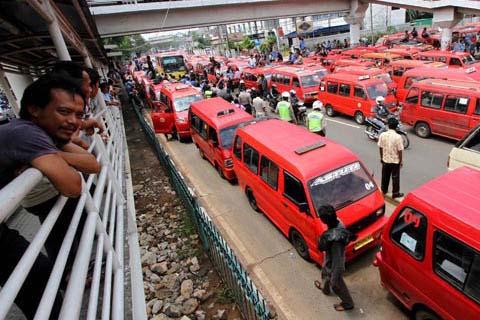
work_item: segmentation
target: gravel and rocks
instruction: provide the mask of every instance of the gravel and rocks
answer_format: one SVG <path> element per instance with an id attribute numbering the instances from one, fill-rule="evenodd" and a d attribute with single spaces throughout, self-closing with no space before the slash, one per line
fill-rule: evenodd
<path id="1" fill-rule="evenodd" d="M 157 320 L 171 320 L 240 319 L 240 314 L 232 300 L 227 301 L 221 296 L 225 288 L 202 246 L 201 241 L 186 209 L 170 183 L 168 176 L 152 151 L 131 110 L 124 111 L 132 174 L 139 240 L 148 319 Z"/>

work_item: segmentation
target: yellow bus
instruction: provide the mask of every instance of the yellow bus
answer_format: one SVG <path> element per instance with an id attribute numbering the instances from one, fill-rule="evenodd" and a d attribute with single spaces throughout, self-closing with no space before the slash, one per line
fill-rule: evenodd
<path id="1" fill-rule="evenodd" d="M 172 78 L 179 79 L 186 74 L 187 70 L 185 62 L 184 54 L 177 52 L 167 52 L 169 53 L 164 53 L 156 55 L 157 63 L 157 67 L 158 73 L 163 76 L 167 75 Z"/>

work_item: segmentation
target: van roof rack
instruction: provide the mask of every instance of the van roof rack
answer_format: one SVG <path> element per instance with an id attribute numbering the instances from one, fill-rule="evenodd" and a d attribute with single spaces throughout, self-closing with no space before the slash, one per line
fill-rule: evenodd
<path id="1" fill-rule="evenodd" d="M 308 152 L 325 146 L 325 143 L 323 142 L 318 142 L 304 147 L 302 147 L 300 148 L 295 150 L 295 153 L 299 155 L 301 155 Z"/>
<path id="2" fill-rule="evenodd" d="M 477 91 L 478 89 L 474 87 L 470 87 L 466 86 L 456 85 L 445 83 L 441 83 L 433 81 L 429 83 L 433 85 L 435 85 L 442 86 L 450 88 L 464 89 L 465 90 Z M 434 79 L 429 79 L 432 80 Z"/>
<path id="3" fill-rule="evenodd" d="M 228 115 L 235 112 L 235 111 L 232 107 L 231 109 L 227 109 L 217 112 L 217 117 L 219 117 L 223 116 Z"/>

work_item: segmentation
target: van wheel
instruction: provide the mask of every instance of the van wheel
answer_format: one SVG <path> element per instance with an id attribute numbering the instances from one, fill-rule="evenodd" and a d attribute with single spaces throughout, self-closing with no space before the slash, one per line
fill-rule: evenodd
<path id="1" fill-rule="evenodd" d="M 362 112 L 358 111 L 357 111 L 354 116 L 354 118 L 356 122 L 357 123 L 361 125 L 364 124 L 365 120 L 365 118 Z"/>
<path id="2" fill-rule="evenodd" d="M 175 127 L 174 130 L 172 134 L 175 139 L 180 142 L 184 141 L 183 140 L 179 134 L 177 129 Z"/>
<path id="3" fill-rule="evenodd" d="M 201 148 L 197 146 L 199 151 L 199 153 L 202 159 L 206 159 L 206 158 Z"/>
<path id="4" fill-rule="evenodd" d="M 415 131 L 418 136 L 422 138 L 428 138 L 431 134 L 431 130 L 428 124 L 423 122 L 420 122 L 415 125 Z"/>
<path id="5" fill-rule="evenodd" d="M 215 162 L 215 167 L 219 175 L 222 179 L 225 179 L 225 176 L 221 167 L 216 163 Z"/>
<path id="6" fill-rule="evenodd" d="M 417 320 L 441 320 L 441 318 L 439 317 L 433 312 L 427 309 L 422 308 L 417 310 L 416 310 L 414 314 L 414 319 Z"/>
<path id="7" fill-rule="evenodd" d="M 261 212 L 262 211 L 258 208 L 256 200 L 253 194 L 253 191 L 248 187 L 247 186 L 246 192 L 249 203 L 253 210 L 257 212 Z"/>
<path id="8" fill-rule="evenodd" d="M 293 245 L 299 255 L 304 259 L 308 261 L 310 261 L 310 255 L 309 257 L 308 247 L 305 241 L 301 235 L 295 230 L 292 230 L 290 234 L 290 238 Z"/>
<path id="9" fill-rule="evenodd" d="M 326 107 L 326 114 L 330 117 L 334 117 L 335 115 L 335 111 L 334 111 L 332 106 L 329 104 L 327 104 Z"/>

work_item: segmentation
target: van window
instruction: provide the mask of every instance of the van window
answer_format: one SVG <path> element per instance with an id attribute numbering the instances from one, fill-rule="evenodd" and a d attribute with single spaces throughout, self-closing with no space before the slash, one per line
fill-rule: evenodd
<path id="1" fill-rule="evenodd" d="M 474 114 L 479 115 L 480 115 L 480 98 L 477 98 L 476 102 L 476 106 L 474 112 Z"/>
<path id="2" fill-rule="evenodd" d="M 407 102 L 413 104 L 417 104 L 418 102 L 419 89 L 417 88 L 412 88 L 409 92 L 405 100 Z"/>
<path id="3" fill-rule="evenodd" d="M 480 152 L 480 129 L 476 129 L 478 130 L 474 130 L 469 136 L 463 145 L 462 148 L 473 150 L 479 152 Z"/>
<path id="4" fill-rule="evenodd" d="M 340 84 L 339 93 L 339 94 L 343 96 L 348 96 L 346 97 L 350 96 L 350 85 L 348 84 Z"/>
<path id="5" fill-rule="evenodd" d="M 263 180 L 274 189 L 277 190 L 278 182 L 278 174 L 279 170 L 277 165 L 266 157 L 262 156 L 260 166 L 260 172 L 262 180 Z"/>
<path id="6" fill-rule="evenodd" d="M 467 110 L 469 102 L 469 98 L 465 97 L 461 97 L 453 96 L 450 95 L 446 97 L 444 105 L 444 110 L 447 111 L 464 114 L 468 111 Z"/>
<path id="7" fill-rule="evenodd" d="M 435 231 L 434 238 L 433 263 L 435 273 L 441 278 L 459 290 L 463 292 L 468 296 L 480 303 L 480 254 L 468 246 L 454 238 L 441 231 Z"/>
<path id="8" fill-rule="evenodd" d="M 354 95 L 355 97 L 366 98 L 366 94 L 363 88 L 359 86 L 355 86 L 354 89 Z"/>
<path id="9" fill-rule="evenodd" d="M 243 161 L 246 165 L 253 173 L 258 174 L 258 169 L 259 155 L 258 151 L 253 148 L 247 144 L 245 142 L 243 152 Z"/>
<path id="10" fill-rule="evenodd" d="M 197 132 L 201 131 L 200 130 L 200 120 L 198 116 L 195 113 L 191 112 L 190 112 L 190 119 L 191 127 Z"/>
<path id="11" fill-rule="evenodd" d="M 447 63 L 447 57 L 446 57 L 442 56 L 444 57 L 439 57 L 438 56 L 437 61 L 445 63 Z M 432 61 L 434 60 L 432 59 L 431 59 Z"/>
<path id="12" fill-rule="evenodd" d="M 306 203 L 306 198 L 305 191 L 301 182 L 296 178 L 292 175 L 286 171 L 284 171 L 284 191 L 283 195 L 289 199 L 290 200 L 297 204 Z"/>
<path id="13" fill-rule="evenodd" d="M 242 159 L 241 154 L 242 154 L 241 152 L 242 140 L 240 136 L 236 136 L 234 145 L 233 152 L 236 158 L 237 158 L 241 160 Z"/>
<path id="14" fill-rule="evenodd" d="M 448 64 L 458 66 L 462 66 L 462 64 L 460 60 L 461 59 L 455 58 L 451 58 L 450 61 L 450 63 Z M 443 60 L 442 62 L 444 62 Z"/>
<path id="15" fill-rule="evenodd" d="M 209 127 L 208 132 L 208 139 L 212 141 L 213 143 L 217 143 L 218 146 L 218 137 L 217 133 L 215 129 L 211 127 Z"/>
<path id="16" fill-rule="evenodd" d="M 296 87 L 300 87 L 300 83 L 298 78 L 296 77 L 294 77 L 292 82 L 292 86 Z"/>
<path id="17" fill-rule="evenodd" d="M 395 76 L 399 76 L 399 77 L 403 75 L 404 71 L 404 68 L 402 67 L 398 67 L 398 68 L 393 70 L 393 75 Z"/>
<path id="18" fill-rule="evenodd" d="M 283 80 L 283 84 L 286 85 L 290 85 L 290 83 L 291 77 L 289 76 L 285 76 L 284 74 Z"/>
<path id="19" fill-rule="evenodd" d="M 427 91 L 423 91 L 421 97 L 421 106 L 429 108 L 437 109 L 441 108 L 444 95 L 439 93 L 435 93 Z"/>
<path id="20" fill-rule="evenodd" d="M 330 93 L 336 94 L 337 92 L 338 87 L 338 83 L 334 82 L 329 82 L 331 81 L 327 82 L 327 92 Z"/>
<path id="21" fill-rule="evenodd" d="M 199 134 L 205 139 L 207 139 L 207 135 L 208 125 L 203 120 L 199 119 L 200 124 L 199 122 L 200 129 Z"/>
<path id="22" fill-rule="evenodd" d="M 276 74 L 272 74 L 271 79 L 272 82 L 277 82 L 277 75 Z"/>
<path id="23" fill-rule="evenodd" d="M 427 226 L 427 219 L 421 212 L 409 207 L 405 207 L 396 219 L 390 232 L 390 236 L 393 242 L 400 246 L 405 251 L 417 260 L 423 260 L 425 253 L 425 249 Z"/>

